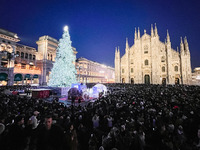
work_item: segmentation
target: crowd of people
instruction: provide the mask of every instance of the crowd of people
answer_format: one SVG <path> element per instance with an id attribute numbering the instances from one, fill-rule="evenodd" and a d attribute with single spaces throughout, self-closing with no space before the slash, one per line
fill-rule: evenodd
<path id="1" fill-rule="evenodd" d="M 136 85 L 128 84 L 106 84 L 108 90 L 107 95 L 101 97 L 95 101 L 81 106 L 67 106 L 55 100 L 51 102 L 39 99 L 29 97 L 21 97 L 18 95 L 8 95 L 4 93 L 5 89 L 1 87 L 0 102 L 0 149 L 5 150 L 91 150 L 200 150 L 200 86 L 174 85 L 146 85 L 140 84 Z M 10 89 L 15 87 L 8 87 Z"/>

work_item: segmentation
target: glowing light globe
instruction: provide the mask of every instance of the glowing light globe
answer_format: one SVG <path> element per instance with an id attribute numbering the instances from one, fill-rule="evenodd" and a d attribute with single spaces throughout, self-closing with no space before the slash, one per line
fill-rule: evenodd
<path id="1" fill-rule="evenodd" d="M 64 31 L 68 31 L 68 26 L 65 26 L 64 29 Z"/>

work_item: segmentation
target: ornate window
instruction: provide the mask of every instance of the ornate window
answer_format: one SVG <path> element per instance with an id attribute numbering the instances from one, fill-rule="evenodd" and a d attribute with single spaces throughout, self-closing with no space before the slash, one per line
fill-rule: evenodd
<path id="1" fill-rule="evenodd" d="M 29 59 L 32 59 L 32 54 L 29 54 Z"/>
<path id="2" fill-rule="evenodd" d="M 25 53 L 21 52 L 21 58 L 24 58 L 24 54 Z"/>
<path id="3" fill-rule="evenodd" d="M 148 60 L 145 60 L 145 65 L 148 65 Z"/>
<path id="4" fill-rule="evenodd" d="M 20 56 L 20 52 L 18 51 L 16 51 L 16 53 L 19 57 Z"/>
<path id="5" fill-rule="evenodd" d="M 131 73 L 133 73 L 133 68 L 131 68 Z"/>
<path id="6" fill-rule="evenodd" d="M 161 62 L 165 62 L 165 56 L 162 56 L 161 58 Z"/>
<path id="7" fill-rule="evenodd" d="M 25 59 L 28 59 L 28 53 L 25 53 Z"/>
<path id="8" fill-rule="evenodd" d="M 131 59 L 131 64 L 133 64 L 133 59 Z"/>
<path id="9" fill-rule="evenodd" d="M 165 72 L 165 67 L 163 65 L 162 69 L 162 72 Z"/>
<path id="10" fill-rule="evenodd" d="M 174 71 L 178 72 L 178 66 L 175 66 L 174 69 Z"/>
<path id="11" fill-rule="evenodd" d="M 146 46 L 148 45 L 144 46 L 144 54 L 147 54 L 148 52 L 148 46 Z"/>

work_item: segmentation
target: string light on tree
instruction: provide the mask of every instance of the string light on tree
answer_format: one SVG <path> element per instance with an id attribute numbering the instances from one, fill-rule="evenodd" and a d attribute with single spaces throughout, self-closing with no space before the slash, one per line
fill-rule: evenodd
<path id="1" fill-rule="evenodd" d="M 50 78 L 48 85 L 54 87 L 70 87 L 72 83 L 77 83 L 76 78 L 76 71 L 74 61 L 75 63 L 75 56 L 72 49 L 70 37 L 68 29 L 68 25 L 64 27 L 64 32 L 61 39 L 60 38 L 56 54 L 55 62 L 51 71 Z"/>

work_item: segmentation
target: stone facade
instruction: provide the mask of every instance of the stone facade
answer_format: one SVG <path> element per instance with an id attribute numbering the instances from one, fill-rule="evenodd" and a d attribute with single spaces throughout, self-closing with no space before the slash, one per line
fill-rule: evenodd
<path id="1" fill-rule="evenodd" d="M 116 48 L 115 55 L 115 83 L 126 83 L 145 84 L 143 83 L 150 84 L 191 84 L 191 67 L 190 52 L 186 36 L 183 43 L 182 37 L 180 44 L 180 50 L 175 50 L 171 47 L 171 43 L 170 38 L 168 31 L 167 32 L 167 36 L 165 42 L 161 42 L 158 33 L 156 25 L 155 27 L 151 26 L 151 35 L 147 34 L 145 29 L 144 34 L 140 37 L 140 30 L 135 30 L 134 44 L 130 47 L 128 43 L 128 39 L 126 39 L 126 43 L 125 54 L 120 58 L 120 52 L 119 48 Z"/>
<path id="2" fill-rule="evenodd" d="M 195 85 L 199 85 L 200 87 L 200 67 L 196 67 L 194 70 L 194 72 L 192 74 L 192 84 Z"/>
<path id="3" fill-rule="evenodd" d="M 94 61 L 89 60 L 85 58 L 81 57 L 76 60 L 77 76 L 78 81 L 80 81 L 82 83 L 114 83 L 115 81 L 114 82 L 115 76 L 114 78 L 115 73 L 114 72 L 114 68 L 109 66 L 104 65 Z"/>

